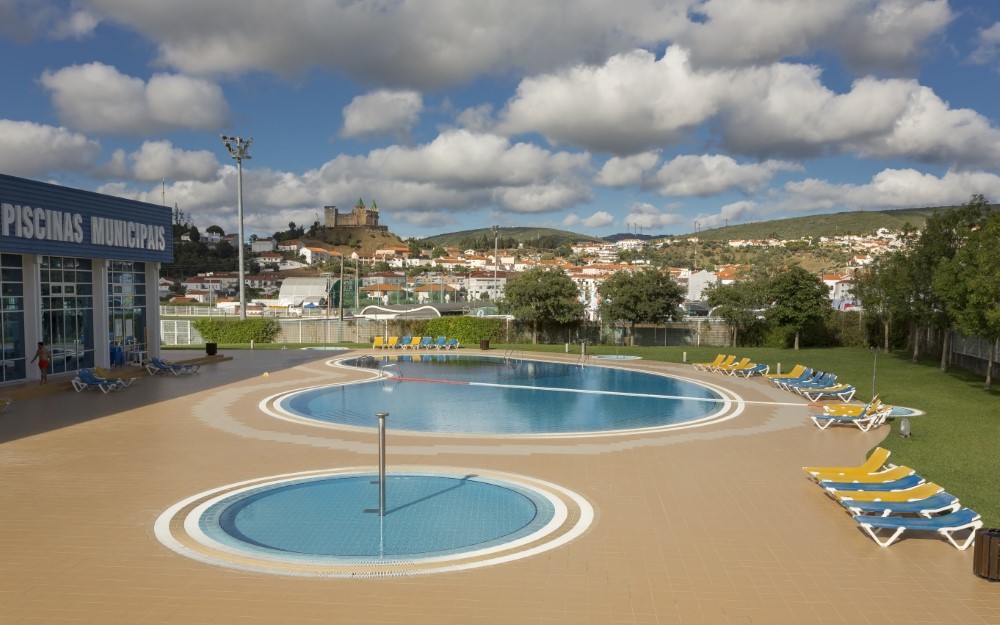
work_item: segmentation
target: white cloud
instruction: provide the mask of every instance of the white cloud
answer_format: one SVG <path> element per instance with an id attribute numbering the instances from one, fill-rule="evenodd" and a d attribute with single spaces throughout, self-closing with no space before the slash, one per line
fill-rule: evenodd
<path id="1" fill-rule="evenodd" d="M 92 35 L 100 20 L 94 13 L 85 9 L 71 9 L 59 7 L 30 0 L 0 0 L 0 35 L 19 42 L 26 42 L 38 37 L 43 37 L 56 40 L 72 39 L 80 40 Z"/>
<path id="2" fill-rule="evenodd" d="M 612 187 L 622 187 L 639 184 L 647 172 L 653 168 L 659 162 L 660 151 L 650 151 L 627 157 L 613 157 L 606 162 L 595 178 L 596 184 Z"/>
<path id="3" fill-rule="evenodd" d="M 983 64 L 993 63 L 998 58 L 998 48 L 1000 48 L 1000 21 L 987 28 L 979 31 L 977 37 L 978 43 L 977 47 L 969 57 L 974 63 Z"/>
<path id="4" fill-rule="evenodd" d="M 572 227 L 583 226 L 587 228 L 594 229 L 605 227 L 614 223 L 614 216 L 605 211 L 597 211 L 589 216 L 582 218 L 572 213 L 563 219 L 562 224 L 565 227 Z"/>
<path id="5" fill-rule="evenodd" d="M 121 73 L 114 67 L 97 62 L 67 67 L 54 72 L 46 70 L 40 78 L 42 85 L 52 93 L 53 102 L 63 123 L 86 132 L 144 135 L 167 130 L 181 129 L 198 130 L 217 130 L 226 124 L 228 107 L 220 87 L 203 80 L 177 75 L 159 74 L 152 76 L 148 82 Z"/>
<path id="6" fill-rule="evenodd" d="M 717 214 L 711 215 L 700 214 L 697 219 L 698 229 L 703 229 L 715 228 L 725 226 L 732 222 L 733 224 L 749 222 L 757 213 L 760 206 L 756 201 L 745 200 L 724 205 Z"/>
<path id="7" fill-rule="evenodd" d="M 951 170 L 940 176 L 909 169 L 886 169 L 876 174 L 868 184 L 834 184 L 823 180 L 811 179 L 786 184 L 784 188 L 785 198 L 778 205 L 780 209 L 801 211 L 830 210 L 838 208 L 853 209 L 875 209 L 957 205 L 965 202 L 974 194 L 981 193 L 987 197 L 1000 198 L 1000 175 L 981 171 L 959 171 Z"/>
<path id="8" fill-rule="evenodd" d="M 677 37 L 677 41 L 689 47 L 696 64 L 711 66 L 744 66 L 763 65 L 795 56 L 804 56 L 819 50 L 831 50 L 843 56 L 850 65 L 865 72 L 881 69 L 898 70 L 909 67 L 921 53 L 924 41 L 945 29 L 953 17 L 947 0 L 797 0 L 790 2 L 751 0 L 707 0 L 698 4 L 695 10 L 699 19 Z"/>
<path id="9" fill-rule="evenodd" d="M 330 2 L 309 0 L 293 11 L 279 3 L 236 0 L 174 0 L 168 3 L 138 3 L 133 0 L 90 0 L 89 4 L 110 19 L 133 28 L 159 46 L 160 62 L 189 74 L 238 73 L 260 70 L 288 76 L 301 76 L 316 66 L 351 76 L 361 82 L 396 87 L 429 88 L 466 81 L 482 73 L 504 74 L 513 70 L 536 71 L 560 66 L 581 58 L 598 62 L 619 51 L 661 43 L 687 26 L 686 9 L 694 0 L 630 0 L 626 7 L 601 0 L 514 0 L 499 3 L 456 0 L 425 0 L 421 2 Z"/>
<path id="10" fill-rule="evenodd" d="M 660 209 L 648 203 L 633 203 L 629 208 L 628 213 L 623 220 L 624 224 L 645 229 L 655 229 L 686 222 L 689 219 L 680 214 L 669 210 Z"/>
<path id="11" fill-rule="evenodd" d="M 216 176 L 220 165 L 215 155 L 207 150 L 188 151 L 177 148 L 168 141 L 145 141 L 139 149 L 128 156 L 131 163 L 131 178 L 140 181 L 153 181 L 165 179 L 174 180 L 188 180 L 207 181 Z"/>
<path id="12" fill-rule="evenodd" d="M 748 193 L 756 191 L 767 185 L 777 171 L 797 171 L 803 168 L 799 165 L 790 162 L 769 160 L 762 163 L 752 164 L 740 164 L 730 157 L 722 155 L 686 155 L 677 157 L 665 164 L 647 181 L 647 185 L 655 189 L 662 196 L 708 196 L 733 190 L 737 190 Z"/>
<path id="13" fill-rule="evenodd" d="M 419 121 L 419 116 L 423 109 L 423 101 L 420 93 L 413 91 L 401 91 L 380 90 L 356 97 L 343 109 L 344 123 L 341 135 L 345 137 L 358 137 L 372 135 L 388 134 L 403 137 L 407 136 L 411 127 Z"/>
<path id="14" fill-rule="evenodd" d="M 92 35 L 99 23 L 99 19 L 93 14 L 85 10 L 77 10 L 68 15 L 64 16 L 53 25 L 50 33 L 53 39 L 68 39 L 81 40 Z"/>
<path id="15" fill-rule="evenodd" d="M 35 177 L 59 170 L 67 170 L 85 172 L 91 168 L 94 159 L 99 155 L 101 148 L 99 144 L 82 134 L 74 132 L 62 127 L 56 127 L 29 122 L 0 119 L 0 171 L 11 175 Z"/>
<path id="16" fill-rule="evenodd" d="M 469 108 L 463 111 L 457 115 L 456 120 L 460 126 L 468 130 L 476 132 L 487 132 L 496 124 L 492 118 L 493 108 L 491 104 L 483 104 L 478 106 Z"/>

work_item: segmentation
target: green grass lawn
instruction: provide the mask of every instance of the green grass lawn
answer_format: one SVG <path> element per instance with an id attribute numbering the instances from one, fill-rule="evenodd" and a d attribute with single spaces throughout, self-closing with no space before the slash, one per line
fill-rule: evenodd
<path id="1" fill-rule="evenodd" d="M 839 379 L 857 386 L 856 400 L 865 401 L 871 399 L 874 370 L 875 389 L 884 402 L 921 409 L 928 414 L 911 418 L 912 437 L 904 438 L 898 435 L 898 423 L 891 422 L 891 431 L 882 445 L 891 450 L 893 463 L 910 466 L 927 479 L 940 484 L 982 515 L 987 527 L 1000 527 L 1000 496 L 995 482 L 1000 476 L 1000 390 L 984 392 L 984 377 L 954 368 L 946 374 L 940 373 L 936 359 L 913 364 L 908 353 L 877 354 L 871 351 L 851 348 L 803 349 L 799 351 L 761 348 L 739 348 L 735 353 L 772 366 L 772 373 L 779 362 L 785 372 L 798 363 L 836 373 Z M 588 353 L 634 355 L 650 360 L 681 363 L 686 352 L 687 362 L 707 362 L 726 349 L 715 347 L 634 347 L 588 346 Z M 511 348 L 525 351 L 564 353 L 565 345 L 496 345 L 494 350 L 500 353 Z M 255 345 L 255 349 L 281 349 L 284 344 Z M 220 345 L 220 349 L 241 349 L 250 346 Z M 570 344 L 570 353 L 580 354 L 580 346 Z M 364 347 L 370 346 L 345 344 L 343 346 Z"/>

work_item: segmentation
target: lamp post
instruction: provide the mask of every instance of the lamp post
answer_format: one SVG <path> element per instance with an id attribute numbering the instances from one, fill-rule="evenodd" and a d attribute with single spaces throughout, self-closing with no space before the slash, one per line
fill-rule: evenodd
<path id="1" fill-rule="evenodd" d="M 498 264 L 498 241 L 499 225 L 495 225 L 491 227 L 495 238 L 495 249 L 494 258 L 495 262 L 494 267 L 493 296 L 494 304 L 497 298 Z"/>
<path id="2" fill-rule="evenodd" d="M 239 290 L 240 316 L 241 320 L 246 320 L 245 275 L 245 265 L 243 203 L 242 180 L 242 161 L 251 159 L 249 151 L 253 138 L 246 138 L 234 136 L 222 135 L 221 139 L 232 158 L 236 160 L 238 172 L 238 227 L 239 245 L 238 250 L 239 274 Z"/>

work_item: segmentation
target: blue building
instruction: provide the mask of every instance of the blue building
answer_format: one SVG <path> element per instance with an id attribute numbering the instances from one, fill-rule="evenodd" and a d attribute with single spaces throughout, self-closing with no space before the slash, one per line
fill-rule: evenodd
<path id="1" fill-rule="evenodd" d="M 171 212 L 170 208 L 0 174 L 0 363 L 0 383 L 40 379 L 39 369 L 30 363 L 37 342 L 43 340 L 53 354 L 48 373 L 57 374 L 92 366 L 113 366 L 159 353 L 158 277 L 160 264 L 173 261 Z"/>

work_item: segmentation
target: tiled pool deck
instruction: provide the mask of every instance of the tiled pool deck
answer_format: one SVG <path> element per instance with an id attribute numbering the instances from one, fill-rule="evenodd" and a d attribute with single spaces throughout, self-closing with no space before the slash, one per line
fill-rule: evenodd
<path id="1" fill-rule="evenodd" d="M 948 623 L 1000 625 L 1000 587 L 972 575 L 972 549 L 961 553 L 939 538 L 914 535 L 884 550 L 862 533 L 847 513 L 803 476 L 801 465 L 859 464 L 885 431 L 819 430 L 808 420 L 805 400 L 799 405 L 749 404 L 744 414 L 724 423 L 669 432 L 565 440 L 406 435 L 389 430 L 388 464 L 509 472 L 553 483 L 581 494 L 594 507 L 595 521 L 583 535 L 565 545 L 522 560 L 461 572 L 381 579 L 318 579 L 245 572 L 206 564 L 179 555 L 157 542 L 153 527 L 159 514 L 183 498 L 218 486 L 266 476 L 341 467 L 376 466 L 376 433 L 324 429 L 271 418 L 257 408 L 263 398 L 294 387 L 349 380 L 356 374 L 324 364 L 333 353 L 291 350 L 230 353 L 234 360 L 204 366 L 198 376 L 143 378 L 127 391 L 113 394 L 52 392 L 23 399 L 0 416 L 0 624 L 39 623 L 289 623 L 574 623 L 839 624 Z M 757 380 L 724 378 L 727 386 L 749 401 L 794 402 L 794 398 Z M 669 364 L 634 361 L 614 365 L 676 373 L 720 383 L 720 377 Z"/>

